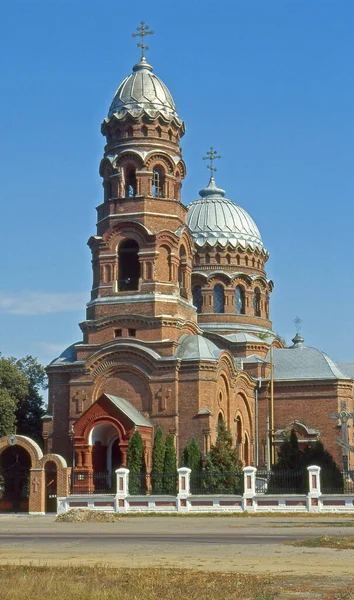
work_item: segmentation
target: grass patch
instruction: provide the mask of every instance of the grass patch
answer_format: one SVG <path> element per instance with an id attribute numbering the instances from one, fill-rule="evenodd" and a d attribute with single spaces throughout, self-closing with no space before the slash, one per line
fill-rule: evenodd
<path id="1" fill-rule="evenodd" d="M 233 600 L 237 598 L 244 600 L 272 600 L 274 596 L 271 590 L 272 580 L 268 577 L 234 573 L 210 573 L 188 570 L 164 569 L 117 569 L 101 566 L 59 567 L 11 566 L 7 565 L 0 568 L 1 600 L 42 600 L 46 598 L 53 600 L 137 600 L 141 598 L 145 600 L 173 600 L 177 597 L 181 600 Z"/>
<path id="2" fill-rule="evenodd" d="M 297 547 L 320 548 L 330 548 L 339 550 L 350 549 L 354 549 L 354 537 L 338 537 L 332 536 L 330 537 L 324 536 L 321 537 L 309 539 L 286 542 L 286 545 L 296 546 Z"/>

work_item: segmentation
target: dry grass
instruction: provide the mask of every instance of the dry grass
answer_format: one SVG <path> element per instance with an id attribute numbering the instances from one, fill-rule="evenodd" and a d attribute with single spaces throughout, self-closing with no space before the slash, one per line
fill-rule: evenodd
<path id="1" fill-rule="evenodd" d="M 232 573 L 208 573 L 188 570 L 162 569 L 117 569 L 101 566 L 71 567 L 56 567 L 12 566 L 0 566 L 0 578 L 1 600 L 42 600 L 46 598 L 53 600 L 129 600 L 176 600 L 217 600 L 272 600 L 274 597 L 271 591 L 271 581 L 269 577 Z"/>
<path id="2" fill-rule="evenodd" d="M 320 537 L 314 538 L 311 539 L 299 540 L 285 543 L 288 545 L 299 547 L 320 548 L 330 548 L 340 550 L 350 549 L 354 549 L 354 537 L 338 537 L 332 536 L 330 537 L 324 536 Z"/>

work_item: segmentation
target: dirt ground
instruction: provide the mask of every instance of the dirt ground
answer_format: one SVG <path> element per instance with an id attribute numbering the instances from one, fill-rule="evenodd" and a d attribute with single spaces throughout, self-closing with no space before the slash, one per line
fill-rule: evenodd
<path id="1" fill-rule="evenodd" d="M 55 523 L 55 517 L 7 516 L 1 515 L 0 520 L 0 564 L 41 564 L 52 565 L 101 564 L 125 568 L 168 567 L 215 571 L 261 574 L 277 574 L 283 590 L 279 598 L 303 597 L 325 598 L 328 593 L 334 593 L 350 585 L 354 587 L 354 551 L 322 548 L 308 548 L 288 546 L 284 542 L 288 539 L 325 536 L 354 536 L 354 518 L 330 515 L 314 519 L 296 517 L 226 518 L 222 517 L 186 518 L 153 517 L 123 518 L 119 523 Z M 302 578 L 304 596 L 294 591 Z M 120 542 L 117 534 L 124 537 Z"/>

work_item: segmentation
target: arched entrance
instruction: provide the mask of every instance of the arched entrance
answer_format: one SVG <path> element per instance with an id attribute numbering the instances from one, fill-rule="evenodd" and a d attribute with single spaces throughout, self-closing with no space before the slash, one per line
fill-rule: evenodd
<path id="1" fill-rule="evenodd" d="M 13 445 L 4 449 L 0 456 L 0 512 L 29 512 L 30 480 L 31 457 L 24 447 Z"/>
<path id="2" fill-rule="evenodd" d="M 89 443 L 92 447 L 92 458 L 93 482 L 95 491 L 109 491 L 115 489 L 115 470 L 122 466 L 122 453 L 120 447 L 119 433 L 116 427 L 110 422 L 101 422 L 94 426 L 91 431 L 89 437 Z"/>
<path id="3" fill-rule="evenodd" d="M 57 472 L 57 467 L 54 461 L 47 461 L 45 464 L 45 489 L 46 493 L 45 502 L 45 513 L 57 513 L 57 479 L 58 481 Z"/>

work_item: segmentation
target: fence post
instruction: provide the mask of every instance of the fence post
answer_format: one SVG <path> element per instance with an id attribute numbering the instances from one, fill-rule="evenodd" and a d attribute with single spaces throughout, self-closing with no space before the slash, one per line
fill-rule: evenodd
<path id="1" fill-rule="evenodd" d="M 255 484 L 257 468 L 251 466 L 243 467 L 244 481 L 243 506 L 243 510 L 254 511 L 253 498 L 256 494 Z"/>
<path id="2" fill-rule="evenodd" d="M 188 504 L 188 498 L 190 494 L 190 479 L 191 469 L 186 467 L 182 467 L 178 469 L 178 484 L 177 507 L 177 512 L 188 512 L 189 509 Z"/>
<path id="3" fill-rule="evenodd" d="M 116 470 L 117 482 L 117 488 L 115 502 L 115 512 L 127 512 L 126 498 L 129 493 L 129 470 L 125 468 L 121 468 Z"/>
<path id="4" fill-rule="evenodd" d="M 308 512 L 320 512 L 319 499 L 321 495 L 320 475 L 321 467 L 313 465 L 307 467 L 309 478 L 309 491 L 307 499 L 308 501 Z"/>

